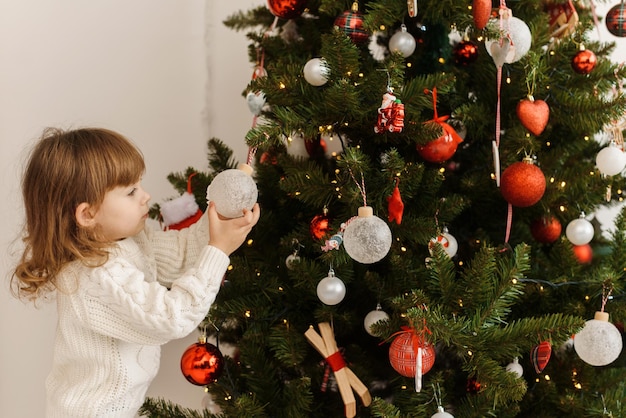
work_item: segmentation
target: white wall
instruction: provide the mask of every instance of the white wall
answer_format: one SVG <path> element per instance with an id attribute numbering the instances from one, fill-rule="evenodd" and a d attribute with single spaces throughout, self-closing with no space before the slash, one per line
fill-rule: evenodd
<path id="1" fill-rule="evenodd" d="M 243 34 L 226 29 L 220 21 L 237 10 L 264 4 L 265 0 L 240 0 L 228 2 L 209 0 L 0 0 L 0 195 L 2 199 L 0 206 L 0 253 L 2 285 L 0 291 L 0 417 L 43 417 L 44 403 L 44 380 L 50 368 L 52 344 L 56 318 L 53 304 L 37 309 L 9 297 L 6 280 L 12 265 L 9 253 L 20 226 L 19 175 L 27 146 L 37 137 L 43 127 L 51 125 L 71 126 L 98 125 L 118 130 L 133 139 L 145 153 L 148 167 L 144 182 L 156 203 L 176 194 L 165 178 L 170 172 L 181 171 L 188 166 L 204 167 L 206 163 L 206 140 L 215 135 L 234 148 L 240 161 L 245 159 L 244 135 L 251 123 L 251 117 L 241 93 L 251 76 L 252 66 L 247 60 L 247 40 Z M 160 372 L 149 392 L 149 396 L 161 396 L 186 406 L 198 408 L 204 395 L 202 388 L 191 385 L 183 378 L 179 368 L 180 357 L 187 346 L 196 341 L 196 334 L 164 346 Z M 626 48 L 623 44 L 614 59 L 620 62 L 626 59 Z M 602 26 L 604 40 L 615 40 Z M 597 13 L 603 17 L 609 6 L 602 6 Z"/>
<path id="2" fill-rule="evenodd" d="M 264 0 L 241 0 L 230 2 L 207 0 L 0 0 L 0 197 L 1 288 L 0 298 L 0 417 L 41 417 L 44 413 L 44 380 L 50 368 L 52 344 L 56 320 L 53 303 L 36 309 L 9 296 L 7 278 L 12 266 L 10 252 L 20 224 L 19 178 L 26 148 L 46 126 L 69 126 L 97 125 L 118 130 L 136 142 L 146 155 L 147 168 L 144 184 L 156 203 L 177 194 L 166 180 L 167 174 L 193 166 L 204 168 L 206 164 L 206 140 L 218 136 L 234 149 L 239 160 L 245 161 L 246 149 L 243 138 L 253 119 L 241 94 L 251 76 L 253 66 L 248 61 L 245 34 L 227 29 L 221 22 L 234 11 L 264 4 Z M 164 346 L 161 371 L 150 390 L 151 396 L 162 396 L 191 407 L 199 407 L 204 394 L 201 388 L 189 384 L 180 373 L 179 362 L 184 349 L 197 339 L 196 335 Z"/>

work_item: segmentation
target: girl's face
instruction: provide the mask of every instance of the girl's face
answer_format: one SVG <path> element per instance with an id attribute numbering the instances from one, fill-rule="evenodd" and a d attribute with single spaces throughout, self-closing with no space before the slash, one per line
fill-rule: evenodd
<path id="1" fill-rule="evenodd" d="M 98 209 L 94 217 L 96 224 L 100 226 L 102 232 L 107 240 L 115 241 L 136 235 L 144 228 L 146 219 L 148 218 L 148 203 L 151 197 L 142 187 L 140 181 L 130 186 L 119 186 L 107 192 L 102 203 Z"/>

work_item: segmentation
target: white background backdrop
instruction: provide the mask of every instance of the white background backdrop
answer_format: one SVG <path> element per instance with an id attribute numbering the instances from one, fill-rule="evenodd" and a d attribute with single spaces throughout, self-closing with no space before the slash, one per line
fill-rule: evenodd
<path id="1" fill-rule="evenodd" d="M 137 143 L 144 153 L 148 166 L 143 186 L 152 194 L 153 202 L 160 202 L 177 194 L 165 179 L 168 174 L 191 166 L 202 168 L 206 166 L 206 140 L 216 136 L 232 147 L 239 161 L 245 161 L 246 148 L 243 137 L 253 121 L 241 93 L 250 79 L 253 67 L 247 58 L 247 41 L 244 34 L 227 29 L 220 22 L 238 10 L 265 4 L 265 0 L 214 1 L 210 0 L 0 0 L 0 206 L 0 263 L 0 416 L 8 418 L 42 417 L 44 413 L 44 380 L 50 368 L 56 313 L 53 303 L 36 309 L 12 298 L 8 291 L 8 280 L 21 221 L 19 179 L 27 148 L 46 126 L 101 126 L 120 131 Z M 189 384 L 180 373 L 179 362 L 184 349 L 198 339 L 195 334 L 165 345 L 159 374 L 150 389 L 148 396 L 161 396 L 188 407 L 199 408 L 204 394 L 202 388 Z M 626 60 L 626 46 L 621 45 L 613 60 L 620 62 Z M 602 40 L 619 40 L 609 35 L 601 24 Z M 598 16 L 604 16 L 611 4 L 598 9 Z"/>

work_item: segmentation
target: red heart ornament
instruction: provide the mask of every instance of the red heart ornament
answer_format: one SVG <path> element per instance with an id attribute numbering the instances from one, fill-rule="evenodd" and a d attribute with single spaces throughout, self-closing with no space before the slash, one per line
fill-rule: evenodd
<path id="1" fill-rule="evenodd" d="M 472 13 L 475 26 L 478 30 L 482 30 L 487 24 L 491 14 L 492 6 L 492 0 L 473 0 L 472 5 Z"/>
<path id="2" fill-rule="evenodd" d="M 550 110 L 546 102 L 542 100 L 535 100 L 531 98 L 527 99 L 524 99 L 518 102 L 516 109 L 517 116 L 524 127 L 535 136 L 539 136 L 544 130 L 548 123 Z"/>

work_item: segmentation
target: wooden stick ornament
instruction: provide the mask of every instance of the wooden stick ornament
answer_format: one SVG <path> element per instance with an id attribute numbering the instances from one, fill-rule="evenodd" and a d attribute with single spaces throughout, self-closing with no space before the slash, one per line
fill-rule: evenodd
<path id="1" fill-rule="evenodd" d="M 320 334 L 318 334 L 312 325 L 304 334 L 309 343 L 321 354 L 328 363 L 333 371 L 345 408 L 345 416 L 351 418 L 356 416 L 356 401 L 353 392 L 353 390 L 358 394 L 364 406 L 369 406 L 371 403 L 371 396 L 367 388 L 351 370 L 346 365 L 345 361 L 342 356 L 337 347 L 334 335 L 329 323 L 319 323 Z"/>

